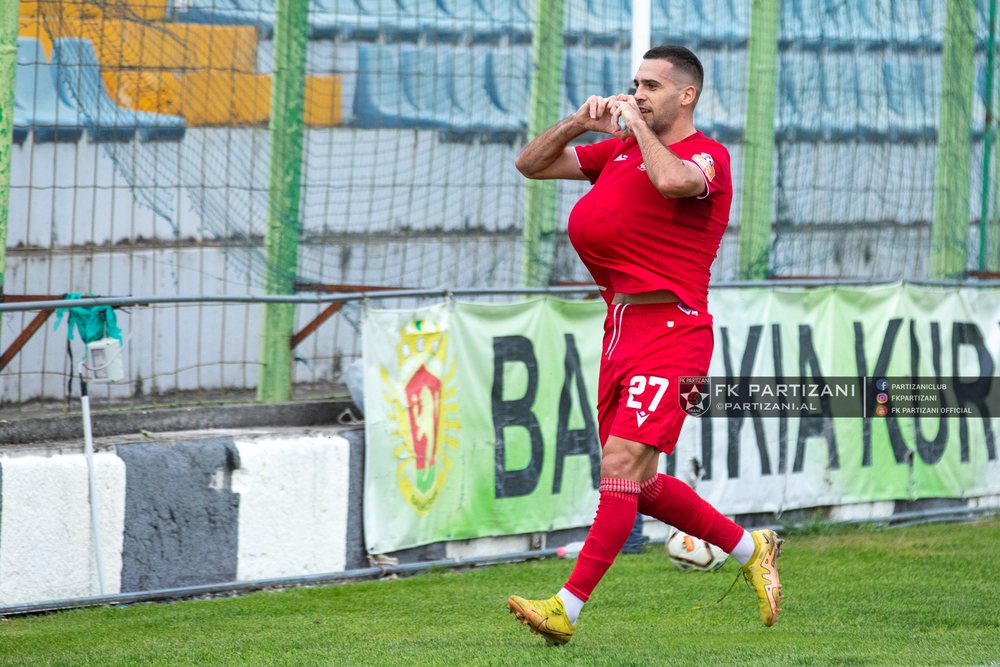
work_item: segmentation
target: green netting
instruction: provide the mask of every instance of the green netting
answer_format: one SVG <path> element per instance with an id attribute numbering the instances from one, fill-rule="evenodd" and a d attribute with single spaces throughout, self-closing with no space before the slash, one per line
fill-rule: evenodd
<path id="1" fill-rule="evenodd" d="M 731 147 L 736 193 L 731 224 L 712 275 L 718 280 L 738 277 L 740 219 L 751 196 L 771 216 L 764 274 L 775 277 L 926 278 L 945 241 L 931 233 L 942 191 L 970 205 L 938 210 L 939 218 L 962 217 L 951 229 L 968 229 L 956 254 L 966 269 L 977 269 L 984 180 L 987 184 L 985 269 L 997 268 L 995 177 L 982 172 L 985 129 L 989 1 L 979 0 L 972 13 L 971 71 L 953 72 L 944 65 L 947 3 L 918 0 L 778 0 L 773 116 L 751 112 L 750 122 L 773 128 L 771 188 L 766 192 L 742 192 L 744 185 L 768 180 L 745 179 L 751 4 L 743 0 L 658 0 L 653 2 L 652 43 L 681 42 L 697 51 L 706 67 L 706 87 L 696 113 L 697 126 Z M 308 9 L 306 120 L 299 215 L 298 282 L 425 286 L 505 286 L 522 282 L 526 185 L 512 164 L 525 141 L 529 114 L 535 3 L 512 0 L 396 2 L 313 0 Z M 218 251 L 203 269 L 215 280 L 256 290 L 264 285 L 270 142 L 267 127 L 276 5 L 268 0 L 226 0 L 59 2 L 39 2 L 41 41 L 71 35 L 92 40 L 107 90 L 117 104 L 185 119 L 184 137 L 145 138 L 141 131 L 127 142 L 94 136 L 136 198 L 158 214 L 155 227 L 136 234 L 95 219 L 92 244 L 163 243 Z M 630 4 L 565 1 L 559 112 L 567 115 L 589 95 L 627 91 L 632 77 L 629 60 Z M 554 248 L 536 259 L 550 267 L 552 282 L 588 279 L 562 233 L 569 210 L 586 186 L 570 182 L 557 185 Z M 65 95 L 99 125 L 126 124 L 80 76 L 90 67 L 78 57 L 59 80 Z M 939 162 L 942 107 L 968 115 L 970 152 Z M 972 109 L 941 100 L 954 81 L 971 88 Z M 29 226 L 46 225 L 45 219 L 32 215 Z"/>

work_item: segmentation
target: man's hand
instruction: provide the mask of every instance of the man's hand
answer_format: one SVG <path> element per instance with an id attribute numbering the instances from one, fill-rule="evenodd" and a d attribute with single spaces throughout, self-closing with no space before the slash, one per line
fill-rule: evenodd
<path id="1" fill-rule="evenodd" d="M 616 138 L 623 140 L 631 136 L 636 136 L 634 129 L 639 123 L 646 123 L 634 97 L 630 95 L 618 95 L 610 99 L 609 109 L 614 129 L 612 133 Z M 624 128 L 622 128 L 620 120 L 624 122 Z"/>
<path id="2" fill-rule="evenodd" d="M 594 131 L 612 134 L 618 137 L 621 131 L 617 123 L 617 116 L 612 116 L 612 110 L 615 104 L 621 102 L 631 96 L 620 94 L 610 97 L 592 96 L 588 98 L 575 114 L 575 120 L 587 131 Z"/>

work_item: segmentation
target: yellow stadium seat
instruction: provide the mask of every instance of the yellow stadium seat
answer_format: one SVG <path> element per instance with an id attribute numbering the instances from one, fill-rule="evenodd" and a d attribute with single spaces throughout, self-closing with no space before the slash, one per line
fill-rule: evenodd
<path id="1" fill-rule="evenodd" d="M 267 75 L 232 72 L 219 72 L 203 70 L 190 72 L 179 76 L 180 85 L 181 112 L 190 126 L 217 125 L 238 125 L 266 123 L 269 117 L 271 77 Z"/>
<path id="2" fill-rule="evenodd" d="M 263 124 L 269 120 L 272 79 L 271 75 L 198 71 L 179 76 L 181 108 L 179 113 L 184 116 L 190 126 Z M 340 124 L 342 120 L 341 101 L 342 82 L 340 76 L 309 76 L 306 81 L 304 118 L 307 125 L 327 127 Z"/>
<path id="3" fill-rule="evenodd" d="M 135 66 L 148 66 L 187 70 L 198 69 L 252 73 L 256 70 L 257 48 L 257 32 L 253 26 L 224 26 L 189 24 L 161 24 L 154 27 L 133 23 L 127 27 L 126 42 L 130 47 Z"/>
<path id="4" fill-rule="evenodd" d="M 95 2 L 90 2 L 83 0 L 37 0 L 37 15 L 48 17 L 58 17 L 84 19 L 98 19 L 103 17 L 103 13 L 99 4 Z"/>
<path id="5" fill-rule="evenodd" d="M 110 95 L 119 104 L 125 107 L 143 111 L 175 115 L 181 115 L 181 86 L 176 77 L 168 72 L 152 72 L 132 70 L 106 69 L 102 74 Z"/>
<path id="6" fill-rule="evenodd" d="M 20 18 L 34 18 L 38 16 L 38 2 L 34 0 L 21 0 L 19 7 L 19 14 Z"/>
<path id="7" fill-rule="evenodd" d="M 326 127 L 339 125 L 342 119 L 341 108 L 342 79 L 338 76 L 308 76 L 306 80 L 304 117 L 306 125 L 311 126 Z"/>
<path id="8" fill-rule="evenodd" d="M 23 17 L 19 20 L 18 37 L 29 37 L 38 40 L 45 52 L 47 59 L 51 60 L 52 46 L 52 39 L 48 31 L 43 24 L 34 19 L 28 19 Z"/>

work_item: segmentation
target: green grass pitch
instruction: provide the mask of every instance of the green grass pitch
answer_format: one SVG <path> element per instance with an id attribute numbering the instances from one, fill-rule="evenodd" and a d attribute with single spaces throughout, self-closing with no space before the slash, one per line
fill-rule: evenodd
<path id="1" fill-rule="evenodd" d="M 965 524 L 941 524 L 891 529 L 837 527 L 812 531 L 826 534 L 788 535 L 780 565 L 786 597 L 778 624 L 769 630 L 758 623 L 754 595 L 742 585 L 720 603 L 695 611 L 693 605 L 713 603 L 728 588 L 738 569 L 731 561 L 719 573 L 680 573 L 672 568 L 658 545 L 641 555 L 620 557 L 583 612 L 576 637 L 566 647 L 550 648 L 507 613 L 504 599 L 512 593 L 535 597 L 552 595 L 567 577 L 573 562 L 557 559 L 453 571 L 437 571 L 408 578 L 266 592 L 232 598 L 85 609 L 0 621 L 0 665 L 10 665 L 546 665 L 1000 665 L 1000 519 Z"/>

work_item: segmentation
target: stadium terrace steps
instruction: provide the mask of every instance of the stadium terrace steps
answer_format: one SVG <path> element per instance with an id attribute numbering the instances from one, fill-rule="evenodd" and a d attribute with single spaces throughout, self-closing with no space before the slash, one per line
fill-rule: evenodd
<path id="1" fill-rule="evenodd" d="M 35 142 L 77 142 L 83 133 L 78 110 L 65 103 L 58 94 L 53 67 L 47 60 L 41 44 L 35 39 L 18 37 L 15 91 L 15 109 L 14 120 L 15 128 L 21 127 L 22 131 L 15 130 L 15 138 L 20 137 L 23 142 L 27 137 L 27 127 L 34 131 Z"/>
<path id="2" fill-rule="evenodd" d="M 56 67 L 57 87 L 63 100 L 75 102 L 91 139 L 95 141 L 128 141 L 137 133 L 142 141 L 177 140 L 183 138 L 186 128 L 185 119 L 179 116 L 136 111 L 119 106 L 110 98 L 100 73 L 100 65 L 90 41 L 73 38 L 60 38 L 53 41 L 53 63 Z"/>
<path id="3" fill-rule="evenodd" d="M 83 121 L 74 107 L 72 116 L 78 139 L 80 124 L 88 125 L 88 135 L 95 141 L 127 141 L 131 136 L 129 128 L 138 129 L 142 140 L 180 139 L 185 125 L 250 125 L 266 123 L 269 117 L 271 76 L 257 73 L 258 35 L 254 27 L 231 25 L 204 25 L 170 22 L 144 22 L 130 18 L 78 18 L 95 14 L 77 8 L 60 15 L 21 16 L 19 34 L 31 36 L 50 53 L 53 39 L 72 38 L 91 43 L 96 60 L 89 69 L 100 70 L 103 87 L 94 82 L 88 83 L 87 103 L 94 107 Z M 309 126 L 328 127 L 342 123 L 342 82 L 339 76 L 309 76 L 306 83 L 305 121 Z M 73 135 L 43 131 L 38 140 L 74 140 Z M 133 0 L 134 8 L 156 7 Z M 25 107 L 31 107 L 30 97 L 22 96 Z M 68 93 L 62 96 L 64 101 L 76 99 Z M 223 94 L 234 95 L 232 100 L 223 100 Z M 128 12 L 119 8 L 118 15 L 125 16 Z"/>

